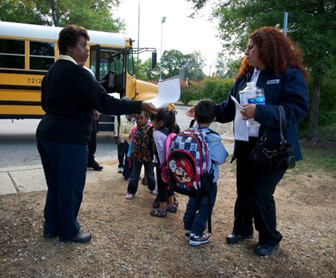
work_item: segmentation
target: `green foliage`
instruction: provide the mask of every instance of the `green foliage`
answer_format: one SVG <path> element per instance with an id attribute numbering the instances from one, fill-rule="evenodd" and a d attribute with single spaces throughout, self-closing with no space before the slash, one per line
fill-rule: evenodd
<path id="1" fill-rule="evenodd" d="M 191 103 L 189 102 L 196 102 L 202 99 L 210 99 L 214 101 L 218 104 L 226 99 L 231 88 L 233 84 L 233 80 L 231 79 L 211 78 L 207 77 L 204 81 L 196 82 L 190 82 L 189 87 L 184 81 L 181 85 L 181 94 L 180 101 L 186 105 Z"/>
<path id="2" fill-rule="evenodd" d="M 233 60 L 229 61 L 227 67 L 229 68 L 224 76 L 225 77 L 231 79 L 233 79 L 237 74 L 238 73 L 241 62 L 241 59 L 237 60 Z"/>
<path id="3" fill-rule="evenodd" d="M 24 1 L 8 0 L 2 0 L 0 3 L 0 21 L 18 22 L 34 24 L 45 24 L 45 22 L 42 17 L 33 10 L 31 8 L 27 8 L 27 5 L 24 4 Z"/>
<path id="4" fill-rule="evenodd" d="M 164 51 L 160 60 L 162 70 L 161 74 L 163 79 L 170 78 L 182 74 L 181 79 L 186 80 L 186 78 L 192 80 L 196 80 L 198 81 L 204 79 L 204 74 L 202 68 L 204 64 L 204 60 L 199 52 L 194 52 L 190 54 L 184 54 L 177 50 L 173 49 L 168 51 Z"/>
<path id="5" fill-rule="evenodd" d="M 149 58 L 145 61 L 143 63 L 141 59 L 136 59 L 135 62 L 135 68 L 136 78 L 139 79 L 146 81 L 151 81 L 155 80 L 158 81 L 159 77 L 159 75 L 157 71 L 152 69 L 152 63 L 151 58 Z"/>
<path id="6" fill-rule="evenodd" d="M 123 21 L 119 19 L 112 19 L 111 9 L 119 6 L 119 0 L 52 0 L 48 1 L 42 0 L 28 0 L 18 1 L 2 0 L 0 7 L 0 19 L 4 21 L 49 25 L 53 25 L 62 27 L 71 24 L 75 24 L 83 26 L 88 29 L 100 31 L 117 32 L 125 27 L 125 25 Z"/>
<path id="7" fill-rule="evenodd" d="M 180 100 L 183 104 L 187 105 L 192 101 L 197 101 L 201 99 L 202 99 L 201 89 L 203 84 L 202 82 L 192 82 L 191 85 L 188 85 L 184 82 L 182 82 L 181 87 L 181 93 Z"/>
<path id="8" fill-rule="evenodd" d="M 166 79 L 174 76 L 179 75 L 179 70 L 180 68 L 186 60 L 185 56 L 180 51 L 172 49 L 168 51 L 164 51 L 160 59 L 161 71 L 162 79 Z"/>
<path id="9" fill-rule="evenodd" d="M 319 126 L 324 126 L 329 125 L 336 122 L 336 80 L 332 79 L 326 79 L 323 83 L 321 87 L 321 91 L 323 95 L 321 95 L 321 99 L 319 109 L 320 107 L 319 120 Z"/>
<path id="10" fill-rule="evenodd" d="M 214 101 L 218 104 L 225 100 L 227 97 L 233 85 L 233 81 L 232 79 L 212 78 L 206 78 L 204 82 L 204 85 L 201 91 L 201 94 L 202 98 L 209 98 Z"/>

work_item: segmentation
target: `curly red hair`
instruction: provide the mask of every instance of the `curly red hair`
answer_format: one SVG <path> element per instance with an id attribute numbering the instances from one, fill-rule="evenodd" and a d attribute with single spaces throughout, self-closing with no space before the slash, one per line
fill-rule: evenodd
<path id="1" fill-rule="evenodd" d="M 302 54 L 299 48 L 295 46 L 293 42 L 290 38 L 285 36 L 279 29 L 272 27 L 263 27 L 254 31 L 249 37 L 258 48 L 259 49 L 260 57 L 259 57 L 261 61 L 267 68 L 271 68 L 275 74 L 279 74 L 285 71 L 289 67 L 299 68 L 307 79 L 307 73 L 304 67 L 302 60 Z M 236 78 L 238 78 L 248 72 L 251 68 L 248 64 L 246 57 L 245 56 L 242 60 L 240 68 Z"/>

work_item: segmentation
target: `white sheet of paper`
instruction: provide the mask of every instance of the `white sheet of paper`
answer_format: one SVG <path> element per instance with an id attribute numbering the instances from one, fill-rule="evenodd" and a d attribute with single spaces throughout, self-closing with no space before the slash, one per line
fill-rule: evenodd
<path id="1" fill-rule="evenodd" d="M 236 107 L 236 113 L 234 123 L 234 136 L 235 140 L 246 141 L 248 141 L 249 134 L 248 133 L 247 121 L 242 119 L 242 116 L 240 112 L 242 108 L 242 107 L 236 99 L 232 95 L 231 98 L 234 102 Z"/>
<path id="2" fill-rule="evenodd" d="M 179 100 L 181 92 L 180 83 L 180 82 L 179 78 L 175 78 L 168 80 L 159 82 L 158 86 L 159 92 L 158 91 L 158 96 L 152 99 L 146 100 L 146 102 L 150 102 L 151 103 L 156 107 L 158 108 L 166 106 Z"/>

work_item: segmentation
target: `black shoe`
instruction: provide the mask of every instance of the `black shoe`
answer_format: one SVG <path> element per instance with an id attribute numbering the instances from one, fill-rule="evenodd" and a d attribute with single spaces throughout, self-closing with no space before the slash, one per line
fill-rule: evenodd
<path id="1" fill-rule="evenodd" d="M 53 239 L 57 237 L 58 235 L 53 233 L 49 233 L 44 231 L 43 236 L 45 239 Z"/>
<path id="2" fill-rule="evenodd" d="M 62 242 L 69 242 L 82 243 L 86 243 L 90 241 L 91 241 L 92 237 L 91 234 L 88 233 L 78 232 L 76 236 L 72 238 L 68 239 L 66 239 L 61 237 L 58 239 Z"/>
<path id="3" fill-rule="evenodd" d="M 252 239 L 253 237 L 253 235 L 252 234 L 248 235 L 241 235 L 232 233 L 226 237 L 226 242 L 229 244 L 236 244 L 243 241 L 243 240 L 248 239 Z"/>
<path id="4" fill-rule="evenodd" d="M 142 178 L 142 185 L 148 185 L 148 181 L 146 177 Z"/>
<path id="5" fill-rule="evenodd" d="M 92 168 L 96 171 L 101 171 L 103 169 L 103 165 L 102 167 L 98 162 L 94 161 L 93 162 L 88 164 L 88 168 Z"/>
<path id="6" fill-rule="evenodd" d="M 274 252 L 279 248 L 279 244 L 274 245 L 262 244 L 258 244 L 255 250 L 256 254 L 260 256 L 265 256 L 270 255 Z"/>

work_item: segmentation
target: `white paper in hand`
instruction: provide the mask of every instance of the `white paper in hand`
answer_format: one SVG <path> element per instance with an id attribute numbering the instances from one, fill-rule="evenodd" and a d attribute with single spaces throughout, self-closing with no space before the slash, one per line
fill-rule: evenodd
<path id="1" fill-rule="evenodd" d="M 158 86 L 159 92 L 158 91 L 158 96 L 152 99 L 146 100 L 146 102 L 150 102 L 151 103 L 157 108 L 163 107 L 175 102 L 179 100 L 181 91 L 180 86 L 180 82 L 179 78 L 175 78 L 173 79 L 168 80 L 160 82 L 159 82 Z"/>
<path id="2" fill-rule="evenodd" d="M 236 99 L 232 95 L 231 98 L 234 102 L 236 107 L 236 113 L 234 121 L 234 136 L 235 140 L 246 141 L 248 141 L 248 136 L 249 136 L 248 132 L 247 121 L 242 119 L 242 116 L 240 112 L 242 108 L 242 107 Z"/>

